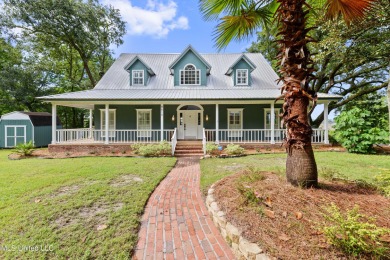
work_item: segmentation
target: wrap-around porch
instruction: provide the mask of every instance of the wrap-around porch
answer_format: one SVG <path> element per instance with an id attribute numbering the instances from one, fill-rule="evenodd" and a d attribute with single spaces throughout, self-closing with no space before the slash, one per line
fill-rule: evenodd
<path id="1" fill-rule="evenodd" d="M 283 142 L 286 129 L 282 129 L 280 120 L 278 115 L 281 110 L 281 105 L 272 102 L 257 104 L 251 103 L 237 104 L 200 104 L 188 103 L 182 104 L 166 104 L 140 105 L 134 106 L 119 104 L 95 104 L 89 105 L 89 127 L 76 129 L 56 129 L 55 119 L 53 120 L 52 133 L 52 144 L 84 144 L 88 143 L 113 144 L 152 143 L 163 141 L 169 141 L 172 145 L 172 153 L 174 153 L 177 140 L 201 140 L 205 149 L 206 142 L 249 144 L 274 144 Z M 312 143 L 319 143 L 328 144 L 328 102 L 324 101 L 324 122 L 322 128 L 313 129 Z M 57 105 L 68 105 L 52 103 L 52 117 L 56 119 Z M 135 121 L 127 126 L 123 121 Z"/>

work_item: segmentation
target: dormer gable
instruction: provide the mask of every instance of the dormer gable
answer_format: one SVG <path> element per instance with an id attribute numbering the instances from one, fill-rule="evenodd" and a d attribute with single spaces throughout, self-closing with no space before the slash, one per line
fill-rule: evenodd
<path id="1" fill-rule="evenodd" d="M 228 69 L 228 70 L 225 74 L 225 75 L 230 76 L 232 76 L 234 86 L 250 86 L 252 81 L 251 76 L 251 72 L 256 69 L 256 67 L 252 61 L 244 54 L 242 54 Z"/>
<path id="2" fill-rule="evenodd" d="M 174 78 L 174 86 L 198 85 L 205 86 L 207 82 L 207 77 L 210 73 L 211 69 L 211 66 L 190 44 L 174 61 L 169 67 L 169 69 Z"/>
<path id="3" fill-rule="evenodd" d="M 148 82 L 150 77 L 156 75 L 153 71 L 140 57 L 136 56 L 124 67 L 125 70 L 129 72 L 130 84 L 132 86 L 146 86 Z"/>

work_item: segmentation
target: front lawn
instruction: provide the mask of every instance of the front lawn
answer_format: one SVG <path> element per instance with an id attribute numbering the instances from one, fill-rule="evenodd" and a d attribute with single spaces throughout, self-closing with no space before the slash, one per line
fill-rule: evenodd
<path id="1" fill-rule="evenodd" d="M 360 179 L 371 183 L 379 174 L 390 171 L 390 157 L 385 155 L 363 155 L 340 152 L 315 152 L 315 157 L 320 178 L 331 175 L 344 178 L 345 177 L 351 180 L 356 180 Z M 201 161 L 201 187 L 204 192 L 211 184 L 224 177 L 232 174 L 249 167 L 253 167 L 258 168 L 263 171 L 271 171 L 284 174 L 285 172 L 286 153 L 278 154 L 264 154 L 226 159 L 207 159 Z"/>
<path id="2" fill-rule="evenodd" d="M 12 151 L 6 150 L 0 150 L 0 258 L 12 259 L 17 258 L 31 259 L 40 258 L 62 258 L 66 259 L 95 258 L 105 259 L 110 258 L 129 258 L 137 240 L 137 230 L 139 219 L 149 195 L 175 164 L 175 158 L 139 158 L 95 157 L 64 159 L 27 159 L 14 161 L 8 160 L 7 155 Z"/>

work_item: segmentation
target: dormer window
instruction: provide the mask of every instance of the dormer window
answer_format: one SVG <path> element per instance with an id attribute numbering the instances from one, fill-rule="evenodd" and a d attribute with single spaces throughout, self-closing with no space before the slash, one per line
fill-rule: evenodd
<path id="1" fill-rule="evenodd" d="M 248 70 L 246 69 L 237 69 L 236 72 L 236 85 L 248 85 Z"/>
<path id="2" fill-rule="evenodd" d="M 195 67 L 194 65 L 190 64 L 189 64 L 184 67 L 184 70 L 180 70 L 180 85 L 200 85 L 200 70 Z"/>
<path id="3" fill-rule="evenodd" d="M 132 85 L 144 85 L 144 71 L 142 70 L 133 70 L 132 73 Z"/>

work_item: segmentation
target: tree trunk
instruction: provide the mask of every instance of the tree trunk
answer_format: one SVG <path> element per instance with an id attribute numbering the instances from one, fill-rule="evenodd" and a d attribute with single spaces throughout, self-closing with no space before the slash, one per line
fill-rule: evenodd
<path id="1" fill-rule="evenodd" d="M 280 34 L 283 38 L 279 41 L 280 50 L 278 56 L 280 63 L 281 80 L 283 83 L 282 92 L 284 96 L 283 113 L 283 122 L 287 129 L 286 138 L 284 141 L 284 145 L 288 154 L 286 165 L 286 173 L 287 181 L 293 185 L 299 186 L 304 188 L 317 186 L 318 182 L 318 176 L 316 164 L 311 144 L 312 129 L 309 123 L 308 112 L 309 101 L 315 98 L 315 93 L 309 89 L 309 83 L 313 79 L 312 72 L 314 71 L 307 44 L 311 39 L 306 35 L 308 31 L 305 27 L 305 17 L 306 13 L 303 9 L 306 0 L 277 0 L 280 4 L 277 13 L 280 26 Z"/>
<path id="2" fill-rule="evenodd" d="M 317 168 L 312 147 L 313 146 L 306 146 L 302 149 L 291 149 L 291 153 L 288 154 L 286 165 L 287 181 L 292 184 L 296 186 L 303 187 L 313 187 L 317 186 Z"/>
<path id="3" fill-rule="evenodd" d="M 312 147 L 311 142 L 312 129 L 308 122 L 308 115 L 307 110 L 309 102 L 309 98 L 303 95 L 295 95 L 294 99 L 289 101 L 289 118 L 294 118 L 287 123 L 287 134 L 286 145 L 288 154 L 286 164 L 286 173 L 287 181 L 296 186 L 305 187 L 310 187 L 317 186 L 318 182 L 318 176 L 316 164 Z"/>

